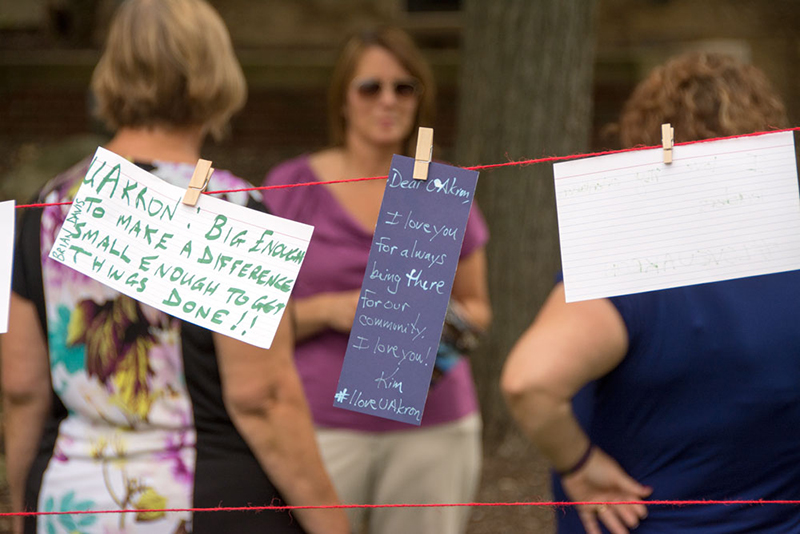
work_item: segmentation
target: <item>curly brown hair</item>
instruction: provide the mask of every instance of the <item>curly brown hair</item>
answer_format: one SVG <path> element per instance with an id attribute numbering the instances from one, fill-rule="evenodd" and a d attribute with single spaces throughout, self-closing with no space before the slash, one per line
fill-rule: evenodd
<path id="1" fill-rule="evenodd" d="M 661 124 L 670 122 L 674 129 L 676 142 L 691 141 L 728 136 L 785 127 L 788 123 L 785 106 L 764 74 L 757 68 L 722 53 L 693 52 L 679 56 L 656 68 L 636 88 L 624 106 L 619 120 L 619 135 L 623 146 L 660 144 Z"/>

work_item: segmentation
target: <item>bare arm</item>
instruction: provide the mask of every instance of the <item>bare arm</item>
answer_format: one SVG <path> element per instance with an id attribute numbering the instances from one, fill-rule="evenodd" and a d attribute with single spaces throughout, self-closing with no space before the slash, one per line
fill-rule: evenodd
<path id="1" fill-rule="evenodd" d="M 553 291 L 534 322 L 514 347 L 504 367 L 501 383 L 508 405 L 521 428 L 551 462 L 557 471 L 568 470 L 581 458 L 589 445 L 589 440 L 572 413 L 571 399 L 585 384 L 608 373 L 623 361 L 628 347 L 626 326 L 611 301 L 603 299 L 566 304 L 563 285 L 559 284 Z M 652 491 L 630 478 L 615 461 L 599 449 L 594 449 L 584 467 L 561 480 L 565 490 L 572 499 L 584 501 L 606 501 L 639 500 L 648 496 Z M 646 514 L 646 507 L 621 505 L 605 509 L 578 508 L 585 529 L 591 534 L 600 533 L 596 520 L 601 519 L 612 533 L 627 533 L 629 528 L 634 528 Z"/>
<path id="2" fill-rule="evenodd" d="M 295 336 L 297 341 L 307 339 L 327 329 L 345 333 L 350 332 L 357 308 L 360 289 L 349 291 L 330 293 L 324 293 L 301 299 L 293 300 L 294 306 L 294 318 L 296 330 Z"/>
<path id="3" fill-rule="evenodd" d="M 2 387 L 4 414 L 6 468 L 13 510 L 22 512 L 26 480 L 40 443 L 46 418 L 51 406 L 51 386 L 48 354 L 38 315 L 34 304 L 12 293 L 10 304 L 9 331 L 0 337 L 0 353 L 2 357 Z M 15 532 L 22 532 L 22 518 L 15 518 Z"/>
<path id="4" fill-rule="evenodd" d="M 485 248 L 481 247 L 459 262 L 453 285 L 452 296 L 461 306 L 470 321 L 481 330 L 485 330 L 490 326 L 492 316 L 488 290 Z"/>
<path id="5" fill-rule="evenodd" d="M 301 384 L 293 363 L 291 326 L 284 316 L 270 350 L 264 350 L 219 334 L 213 334 L 218 355 L 224 400 L 233 422 L 270 478 L 291 505 L 339 505 L 338 498 L 325 470 L 317 448 L 313 427 Z M 345 513 L 338 509 L 326 510 L 299 510 L 294 512 L 305 529 L 310 533 L 347 533 L 349 528 Z"/>

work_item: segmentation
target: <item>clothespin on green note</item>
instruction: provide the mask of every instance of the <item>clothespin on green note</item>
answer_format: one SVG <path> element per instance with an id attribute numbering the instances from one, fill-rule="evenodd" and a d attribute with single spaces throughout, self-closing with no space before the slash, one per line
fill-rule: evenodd
<path id="1" fill-rule="evenodd" d="M 427 180 L 428 174 L 428 168 L 432 160 L 433 140 L 433 129 L 426 127 L 419 127 L 413 174 L 413 178 L 419 180 Z"/>
<path id="2" fill-rule="evenodd" d="M 182 203 L 191 206 L 195 206 L 200 196 L 207 187 L 210 177 L 214 171 L 209 160 L 199 159 L 189 185 L 183 198 Z"/>

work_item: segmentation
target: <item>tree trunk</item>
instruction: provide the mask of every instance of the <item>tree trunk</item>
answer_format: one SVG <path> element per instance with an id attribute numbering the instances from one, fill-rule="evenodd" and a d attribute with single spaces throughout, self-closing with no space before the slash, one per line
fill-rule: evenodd
<path id="1" fill-rule="evenodd" d="M 465 0 L 459 120 L 455 159 L 466 166 L 584 152 L 588 147 L 591 124 L 591 97 L 594 53 L 593 0 Z M 499 375 L 507 353 L 533 318 L 552 287 L 560 265 L 552 164 L 538 164 L 531 166 L 505 168 L 481 173 L 477 197 L 492 234 L 487 248 L 489 280 L 494 316 L 492 330 L 472 362 L 485 424 L 487 443 L 497 443 L 512 425 L 499 390 Z"/>

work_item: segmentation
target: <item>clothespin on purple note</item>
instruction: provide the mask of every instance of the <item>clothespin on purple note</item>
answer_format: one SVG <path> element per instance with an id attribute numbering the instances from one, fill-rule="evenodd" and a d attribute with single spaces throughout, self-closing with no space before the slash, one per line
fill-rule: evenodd
<path id="1" fill-rule="evenodd" d="M 199 159 L 196 166 L 189 185 L 183 198 L 182 203 L 191 206 L 195 206 L 200 196 L 205 190 L 208 184 L 210 177 L 214 171 L 209 160 Z"/>
<path id="2" fill-rule="evenodd" d="M 426 127 L 419 127 L 415 158 L 415 162 L 412 177 L 416 180 L 427 180 L 428 176 L 428 169 L 432 160 L 433 140 L 433 129 Z"/>
<path id="3" fill-rule="evenodd" d="M 663 162 L 666 164 L 671 164 L 673 160 L 674 134 L 674 128 L 668 123 L 662 124 L 662 135 L 663 157 Z"/>

